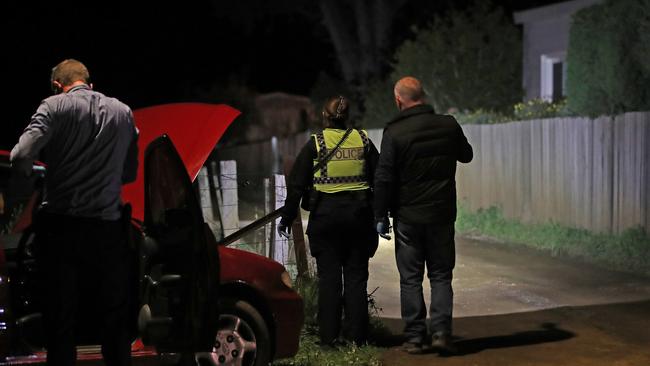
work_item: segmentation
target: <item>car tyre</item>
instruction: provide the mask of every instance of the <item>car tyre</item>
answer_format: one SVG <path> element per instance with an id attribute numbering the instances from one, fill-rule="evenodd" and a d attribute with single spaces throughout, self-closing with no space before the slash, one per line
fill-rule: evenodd
<path id="1" fill-rule="evenodd" d="M 211 353 L 196 353 L 196 360 L 199 365 L 230 365 L 257 366 L 268 365 L 271 360 L 271 337 L 265 321 L 257 309 L 246 301 L 227 298 L 220 301 L 219 327 Z"/>

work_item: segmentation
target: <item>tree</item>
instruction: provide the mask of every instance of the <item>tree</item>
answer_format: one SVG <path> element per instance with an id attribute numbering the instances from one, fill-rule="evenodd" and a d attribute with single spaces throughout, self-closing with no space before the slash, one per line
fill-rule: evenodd
<path id="1" fill-rule="evenodd" d="M 398 49 L 395 55 L 394 71 L 391 77 L 393 81 L 408 74 L 417 77 L 422 81 L 431 103 L 440 111 L 445 112 L 451 108 L 473 111 L 479 109 L 502 111 L 508 110 L 521 99 L 523 93 L 521 87 L 521 40 L 520 32 L 501 8 L 495 8 L 490 3 L 480 2 L 464 11 L 452 11 L 444 18 L 437 16 L 430 27 L 418 31 L 415 39 L 404 42 Z"/>
<path id="2" fill-rule="evenodd" d="M 386 63 L 385 52 L 390 42 L 391 30 L 397 10 L 405 4 L 408 0 L 320 0 L 319 5 L 323 18 L 323 22 L 329 33 L 339 61 L 345 81 L 354 85 L 360 85 L 380 75 L 385 69 Z"/>

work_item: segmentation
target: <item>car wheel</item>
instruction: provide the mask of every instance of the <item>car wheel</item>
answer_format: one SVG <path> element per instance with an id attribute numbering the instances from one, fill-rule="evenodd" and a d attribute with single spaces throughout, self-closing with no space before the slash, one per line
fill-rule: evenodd
<path id="1" fill-rule="evenodd" d="M 271 340 L 268 328 L 261 314 L 250 304 L 244 300 L 224 299 L 220 304 L 219 326 L 212 352 L 196 353 L 196 360 L 199 365 L 231 365 L 254 366 L 268 365 L 271 357 Z"/>

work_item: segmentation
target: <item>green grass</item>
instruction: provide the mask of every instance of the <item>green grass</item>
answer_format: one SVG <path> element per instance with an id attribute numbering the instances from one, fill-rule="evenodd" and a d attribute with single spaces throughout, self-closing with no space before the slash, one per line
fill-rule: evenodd
<path id="1" fill-rule="evenodd" d="M 524 224 L 518 221 L 504 218 L 500 210 L 494 207 L 480 210 L 474 213 L 459 205 L 456 229 L 460 234 L 485 236 L 510 243 L 525 245 L 547 251 L 556 256 L 562 256 L 580 259 L 614 269 L 650 275 L 650 237 L 642 228 L 628 229 L 619 235 L 594 233 L 587 230 L 573 228 L 555 223 L 535 224 Z"/>
<path id="2" fill-rule="evenodd" d="M 296 288 L 303 298 L 305 318 L 300 340 L 300 348 L 298 352 L 293 358 L 278 360 L 273 363 L 274 366 L 329 366 L 348 365 L 377 366 L 381 365 L 379 357 L 383 350 L 372 345 L 368 345 L 361 347 L 351 344 L 341 347 L 334 351 L 323 351 L 318 344 L 318 327 L 316 318 L 318 305 L 318 281 L 310 278 L 299 278 L 296 282 Z M 375 335 L 382 335 L 388 332 L 376 316 L 380 310 L 376 305 L 373 297 L 369 295 L 369 312 L 371 316 L 369 332 L 371 340 Z"/>
<path id="3" fill-rule="evenodd" d="M 278 360 L 273 363 L 274 366 L 330 366 L 347 365 L 380 366 L 381 362 L 378 357 L 382 351 L 379 347 L 369 346 L 358 347 L 353 344 L 342 347 L 335 351 L 323 351 L 317 343 L 318 339 L 316 335 L 304 330 L 301 335 L 299 352 L 293 358 Z"/>

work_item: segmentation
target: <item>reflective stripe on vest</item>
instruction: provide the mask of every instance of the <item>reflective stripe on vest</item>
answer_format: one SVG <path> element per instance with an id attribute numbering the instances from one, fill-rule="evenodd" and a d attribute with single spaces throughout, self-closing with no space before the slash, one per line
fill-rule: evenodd
<path id="1" fill-rule="evenodd" d="M 353 130 L 333 155 L 327 163 L 322 165 L 320 170 L 315 173 L 313 178 L 314 188 L 318 191 L 329 193 L 334 193 L 344 191 L 362 190 L 370 188 L 365 175 L 365 152 L 369 144 L 369 140 L 365 131 Z M 345 133 L 345 130 L 331 129 L 325 129 L 324 131 L 312 136 L 316 139 L 317 155 L 317 159 L 314 160 L 314 166 L 330 152 L 338 143 Z"/>

